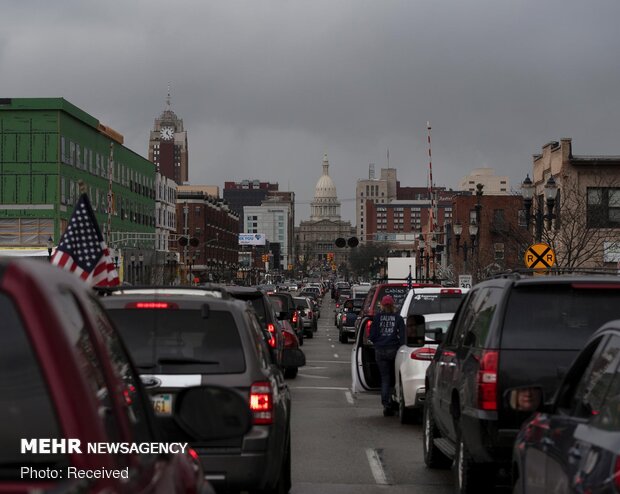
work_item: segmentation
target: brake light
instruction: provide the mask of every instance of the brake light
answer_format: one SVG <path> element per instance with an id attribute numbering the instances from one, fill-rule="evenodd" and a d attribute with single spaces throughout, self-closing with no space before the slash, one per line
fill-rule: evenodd
<path id="1" fill-rule="evenodd" d="M 441 289 L 440 292 L 442 294 L 460 294 L 462 293 L 461 289 L 455 288 L 443 288 L 445 289 Z"/>
<path id="2" fill-rule="evenodd" d="M 187 449 L 188 454 L 194 461 L 198 461 L 199 460 L 199 456 L 197 452 L 192 448 L 188 448 L 188 451 Z"/>
<path id="3" fill-rule="evenodd" d="M 255 382 L 250 389 L 250 408 L 253 418 L 253 424 L 258 425 L 273 424 L 273 404 L 272 389 L 269 382 Z"/>
<path id="4" fill-rule="evenodd" d="M 295 310 L 294 312 L 293 310 L 292 321 L 293 323 L 297 323 L 299 318 L 299 314 L 297 310 Z"/>
<path id="5" fill-rule="evenodd" d="M 338 303 L 336 303 L 336 308 L 339 308 L 340 306 L 340 304 Z"/>
<path id="6" fill-rule="evenodd" d="M 414 360 L 424 361 L 428 361 L 432 360 L 436 352 L 435 348 L 423 347 L 415 350 L 410 353 L 410 358 Z"/>
<path id="7" fill-rule="evenodd" d="M 273 348 L 277 347 L 276 346 L 275 327 L 272 323 L 267 324 L 267 329 L 271 336 L 268 342 L 269 346 Z"/>
<path id="8" fill-rule="evenodd" d="M 585 289 L 606 290 L 620 290 L 620 284 L 614 283 L 571 283 L 571 287 L 575 289 Z"/>
<path id="9" fill-rule="evenodd" d="M 162 302 L 132 302 L 125 305 L 125 309 L 177 309 L 179 308 L 176 303 Z"/>
<path id="10" fill-rule="evenodd" d="M 485 350 L 482 354 L 478 374 L 478 405 L 479 409 L 492 411 L 497 410 L 497 382 L 498 360 L 499 352 L 496 350 Z"/>

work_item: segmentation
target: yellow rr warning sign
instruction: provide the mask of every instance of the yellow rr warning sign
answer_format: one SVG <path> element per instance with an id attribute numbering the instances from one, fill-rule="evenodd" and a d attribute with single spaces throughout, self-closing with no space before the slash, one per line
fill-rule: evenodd
<path id="1" fill-rule="evenodd" d="M 555 263 L 555 254 L 549 245 L 542 243 L 539 243 L 529 246 L 525 253 L 524 260 L 527 268 L 535 269 L 540 269 L 542 270 L 551 268 Z"/>

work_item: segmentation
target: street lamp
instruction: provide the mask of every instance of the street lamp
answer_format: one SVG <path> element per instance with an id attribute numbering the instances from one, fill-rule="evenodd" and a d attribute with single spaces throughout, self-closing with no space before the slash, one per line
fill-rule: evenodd
<path id="1" fill-rule="evenodd" d="M 432 255 L 433 267 L 433 282 L 437 281 L 436 280 L 436 258 L 437 240 L 435 235 L 432 236 L 430 243 L 431 251 Z M 428 272 L 428 258 L 429 256 L 427 254 L 427 274 Z"/>
<path id="2" fill-rule="evenodd" d="M 423 274 L 424 264 L 424 253 L 426 246 L 426 244 L 424 240 L 423 234 L 420 234 L 418 238 L 418 247 L 420 256 L 419 269 L 419 276 L 416 278 L 420 281 L 424 280 Z"/>
<path id="3" fill-rule="evenodd" d="M 544 196 L 548 212 L 546 215 L 540 203 L 533 215 L 532 212 L 533 200 L 535 192 L 535 187 L 528 174 L 521 185 L 521 189 L 523 197 L 525 212 L 526 227 L 529 232 L 530 220 L 534 218 L 535 230 L 535 238 L 538 243 L 542 241 L 543 220 L 547 220 L 547 229 L 551 229 L 552 225 L 552 220 L 556 217 L 553 213 L 557 194 L 558 186 L 553 176 L 550 176 L 544 186 Z"/>
<path id="4" fill-rule="evenodd" d="M 53 243 L 53 238 L 50 236 L 47 241 L 48 260 L 50 262 L 51 262 L 51 258 L 53 247 L 54 241 Z"/>

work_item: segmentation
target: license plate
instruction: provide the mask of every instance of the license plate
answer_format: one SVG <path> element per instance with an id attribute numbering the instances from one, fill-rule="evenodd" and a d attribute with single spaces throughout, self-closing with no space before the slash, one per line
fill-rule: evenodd
<path id="1" fill-rule="evenodd" d="M 151 399 L 154 411 L 158 415 L 162 415 L 167 416 L 172 415 L 172 394 L 158 394 L 152 396 Z"/>

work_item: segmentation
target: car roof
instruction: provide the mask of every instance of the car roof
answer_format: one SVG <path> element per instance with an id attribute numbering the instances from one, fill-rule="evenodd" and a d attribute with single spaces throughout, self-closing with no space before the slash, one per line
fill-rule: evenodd
<path id="1" fill-rule="evenodd" d="M 447 287 L 422 287 L 420 288 L 414 288 L 413 290 L 415 295 L 422 294 L 420 295 L 440 294 L 444 293 L 445 294 L 458 294 L 459 292 L 456 290 L 460 290 L 460 293 L 464 294 L 466 294 L 469 290 L 469 288 Z"/>

